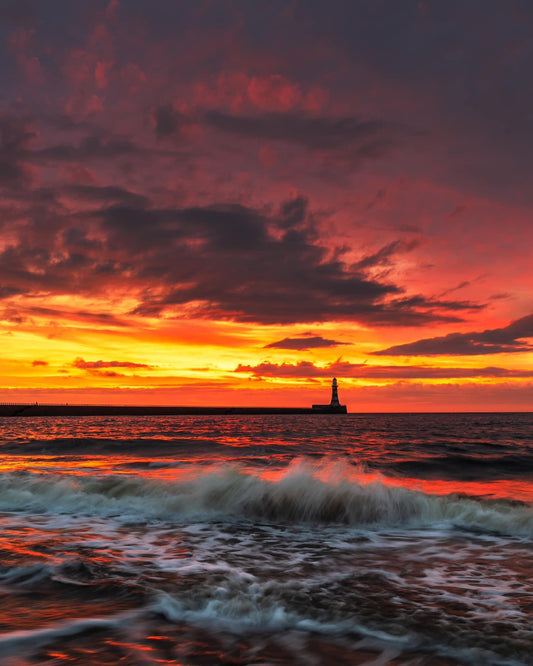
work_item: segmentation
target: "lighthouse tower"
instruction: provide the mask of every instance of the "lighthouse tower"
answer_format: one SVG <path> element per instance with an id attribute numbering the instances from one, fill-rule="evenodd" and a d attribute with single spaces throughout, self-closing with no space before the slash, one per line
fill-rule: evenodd
<path id="1" fill-rule="evenodd" d="M 338 395 L 337 381 L 336 378 L 333 378 L 332 383 L 332 393 L 330 405 L 333 407 L 339 407 L 340 405 Z"/>
<path id="2" fill-rule="evenodd" d="M 341 405 L 339 401 L 338 394 L 337 379 L 333 378 L 332 382 L 332 386 L 331 401 L 329 404 L 312 404 L 312 411 L 319 413 L 328 414 L 348 414 L 346 405 Z"/>

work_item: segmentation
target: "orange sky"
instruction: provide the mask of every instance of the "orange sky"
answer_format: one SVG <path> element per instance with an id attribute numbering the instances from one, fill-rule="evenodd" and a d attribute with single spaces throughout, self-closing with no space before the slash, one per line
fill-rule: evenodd
<path id="1" fill-rule="evenodd" d="M 29 2 L 27 13 L 5 10 L 0 65 L 6 74 L 0 116 L 0 401 L 168 404 L 307 405 L 328 400 L 331 377 L 338 377 L 341 401 L 352 411 L 531 410 L 533 406 L 532 192 L 530 181 L 532 93 L 529 81 L 533 55 L 524 40 L 533 26 L 533 12 L 489 1 L 482 17 L 437 3 L 411 3 L 383 12 L 376 3 L 333 4 L 317 3 L 190 3 L 94 2 L 88 7 L 60 0 L 52 16 L 44 3 Z"/>

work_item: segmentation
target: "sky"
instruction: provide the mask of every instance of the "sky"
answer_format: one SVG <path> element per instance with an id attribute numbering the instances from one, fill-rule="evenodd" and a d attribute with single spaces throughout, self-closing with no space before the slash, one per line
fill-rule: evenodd
<path id="1" fill-rule="evenodd" d="M 0 0 L 0 402 L 302 406 L 329 401 L 331 378 L 338 378 L 340 400 L 352 411 L 533 411 L 533 86 L 533 7 L 529 0 L 236 0 L 190 1 L 169 0 Z"/>

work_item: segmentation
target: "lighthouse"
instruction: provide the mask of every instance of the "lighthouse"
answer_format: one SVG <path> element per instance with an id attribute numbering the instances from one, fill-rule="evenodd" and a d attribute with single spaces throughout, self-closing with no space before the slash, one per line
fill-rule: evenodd
<path id="1" fill-rule="evenodd" d="M 338 391 L 337 382 L 336 378 L 333 378 L 332 383 L 332 392 L 330 405 L 333 407 L 339 407 L 340 405 L 338 395 Z"/>
<path id="2" fill-rule="evenodd" d="M 331 413 L 347 414 L 347 408 L 345 405 L 341 405 L 339 401 L 337 379 L 333 378 L 332 382 L 331 397 L 331 402 L 328 404 L 312 404 L 312 412 L 322 413 L 326 413 L 333 414 Z"/>

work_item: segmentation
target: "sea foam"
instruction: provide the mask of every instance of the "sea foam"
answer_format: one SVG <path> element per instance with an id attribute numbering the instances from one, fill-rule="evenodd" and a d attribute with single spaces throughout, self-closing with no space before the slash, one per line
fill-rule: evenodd
<path id="1" fill-rule="evenodd" d="M 67 477 L 55 474 L 38 474 L 27 472 L 5 473 L 0 475 L 0 511 L 25 511 L 34 513 L 77 514 L 107 517 L 111 516 L 138 521 L 160 520 L 174 522 L 222 520 L 226 519 L 294 523 L 335 523 L 367 528 L 392 527 L 456 527 L 510 535 L 533 537 L 533 507 L 529 505 L 451 495 L 440 496 L 407 489 L 388 483 L 386 478 L 369 481 L 364 475 L 337 469 L 324 474 L 324 470 L 299 461 L 277 480 L 267 480 L 234 466 L 225 465 L 203 471 L 192 477 L 171 481 L 133 475 L 84 475 Z"/>

